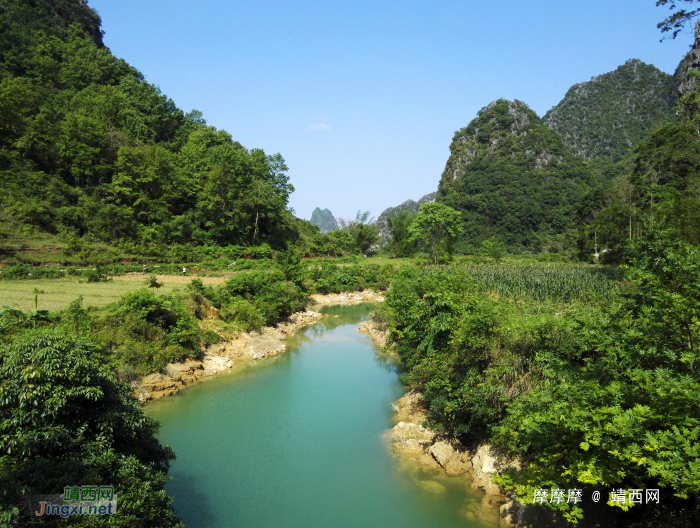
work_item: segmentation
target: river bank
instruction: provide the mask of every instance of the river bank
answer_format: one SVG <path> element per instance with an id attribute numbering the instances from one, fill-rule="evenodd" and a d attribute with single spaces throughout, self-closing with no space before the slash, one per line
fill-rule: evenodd
<path id="1" fill-rule="evenodd" d="M 482 444 L 471 450 L 454 438 L 444 438 L 424 426 L 426 418 L 426 408 L 420 392 L 412 390 L 392 404 L 395 425 L 388 433 L 393 451 L 400 460 L 427 473 L 444 473 L 451 477 L 467 476 L 469 489 L 484 491 L 484 496 L 480 502 L 472 501 L 464 507 L 463 514 L 468 519 L 484 523 L 492 522 L 497 518 L 500 527 L 527 526 L 539 521 L 538 527 L 548 525 L 547 519 L 535 519 L 535 512 L 519 503 L 517 498 L 492 482 L 493 475 L 506 471 L 521 471 L 520 461 L 510 459 L 503 451 L 489 444 Z M 388 330 L 369 319 L 359 325 L 358 331 L 369 336 L 376 346 L 389 353 L 386 349 Z"/>
<path id="2" fill-rule="evenodd" d="M 133 395 L 141 404 L 176 394 L 187 385 L 244 365 L 249 362 L 277 356 L 286 350 L 285 339 L 301 328 L 320 319 L 323 315 L 316 311 L 307 309 L 306 311 L 294 313 L 285 320 L 274 326 L 264 327 L 258 332 L 243 332 L 229 341 L 212 345 L 203 350 L 201 359 L 189 359 L 183 362 L 168 364 L 162 372 L 148 375 L 132 383 Z M 358 292 L 349 292 L 334 294 L 311 294 L 312 306 L 335 305 L 351 305 L 369 302 L 381 302 L 385 299 L 381 293 L 369 290 Z"/>
<path id="3" fill-rule="evenodd" d="M 467 476 L 451 477 L 444 473 L 429 474 L 398 462 L 386 438 L 386 430 L 393 425 L 390 403 L 400 398 L 405 391 L 399 379 L 399 365 L 358 332 L 358 326 L 375 307 L 369 303 L 352 306 L 332 305 L 322 308 L 323 317 L 286 338 L 287 350 L 272 361 L 255 361 L 238 370 L 189 387 L 175 398 L 164 398 L 146 405 L 147 413 L 161 423 L 160 442 L 171 445 L 178 455 L 172 464 L 168 493 L 176 497 L 175 508 L 187 526 L 293 528 L 381 528 L 393 525 L 408 528 L 497 528 L 498 517 L 487 523 L 466 519 L 463 513 L 472 504 L 481 502 L 484 494 L 468 487 Z"/>
<path id="4" fill-rule="evenodd" d="M 526 525 L 522 506 L 490 480 L 496 472 L 521 469 L 517 461 L 511 461 L 492 446 L 482 445 L 472 451 L 461 445 L 458 440 L 443 438 L 423 426 L 426 416 L 425 405 L 419 392 L 411 391 L 392 404 L 394 425 L 386 434 L 391 450 L 400 462 L 411 468 L 412 472 L 425 475 L 415 482 L 432 493 L 441 493 L 445 488 L 445 478 L 454 478 L 452 486 L 458 485 L 468 498 L 460 509 L 461 516 L 480 525 L 507 527 Z M 266 358 L 276 357 L 287 350 L 286 339 L 302 328 L 325 316 L 314 310 L 294 313 L 289 319 L 273 327 L 265 327 L 259 332 L 244 332 L 234 339 L 207 348 L 201 359 L 171 364 L 161 374 L 154 374 L 144 377 L 135 395 L 143 403 L 175 394 L 188 385 Z M 316 306 L 347 305 L 384 301 L 380 293 L 367 291 L 342 294 L 313 295 Z M 392 353 L 386 349 L 388 331 L 370 319 L 361 323 L 356 331 L 368 335 L 373 343 L 385 353 Z M 473 497 L 476 490 L 482 491 L 484 496 Z"/>

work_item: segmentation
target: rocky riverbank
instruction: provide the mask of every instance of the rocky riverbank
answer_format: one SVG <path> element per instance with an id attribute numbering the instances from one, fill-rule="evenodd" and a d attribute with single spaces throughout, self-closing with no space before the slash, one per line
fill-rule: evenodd
<path id="1" fill-rule="evenodd" d="M 388 335 L 385 329 L 381 328 L 378 324 L 371 320 L 367 320 L 360 324 L 358 328 L 358 332 L 368 335 L 375 344 L 377 346 L 382 350 L 386 350 L 387 339 Z"/>
<path id="2" fill-rule="evenodd" d="M 412 390 L 392 405 L 394 409 L 396 424 L 390 431 L 393 450 L 400 459 L 414 464 L 428 472 L 443 472 L 452 477 L 466 476 L 465 485 L 472 489 L 480 489 L 485 493 L 481 501 L 468 503 L 463 512 L 468 519 L 504 527 L 527 525 L 527 513 L 523 507 L 496 484 L 492 482 L 493 475 L 507 471 L 519 471 L 521 467 L 518 461 L 509 459 L 503 452 L 488 444 L 482 444 L 474 450 L 469 450 L 456 439 L 443 438 L 423 426 L 426 416 L 421 394 Z"/>
<path id="3" fill-rule="evenodd" d="M 420 393 L 412 390 L 392 405 L 395 412 L 396 425 L 390 430 L 393 451 L 402 460 L 417 466 L 426 472 L 445 473 L 451 477 L 462 477 L 469 488 L 482 490 L 484 495 L 480 502 L 468 502 L 462 512 L 469 519 L 501 527 L 548 525 L 547 519 L 534 519 L 540 516 L 530 508 L 525 507 L 498 485 L 492 482 L 493 475 L 507 471 L 521 471 L 520 461 L 509 459 L 505 453 L 490 444 L 483 444 L 470 451 L 456 439 L 443 438 L 423 426 L 426 418 L 425 406 Z M 378 347 L 385 350 L 388 334 L 386 330 L 370 319 L 361 324 L 358 331 L 369 336 Z"/>
<path id="4" fill-rule="evenodd" d="M 243 332 L 236 337 L 224 343 L 212 345 L 203 351 L 201 359 L 189 359 L 184 362 L 169 364 L 162 372 L 145 376 L 139 381 L 132 382 L 133 396 L 142 403 L 173 395 L 190 383 L 196 382 L 250 361 L 256 361 L 279 355 L 286 350 L 285 338 L 299 329 L 322 318 L 322 313 L 311 310 L 292 314 L 289 318 L 273 327 L 264 327 L 258 332 Z M 381 302 L 385 299 L 381 293 L 370 290 L 359 292 L 351 292 L 336 294 L 315 294 L 310 296 L 314 305 L 329 305 L 333 304 L 348 305 L 370 302 Z"/>
<path id="5" fill-rule="evenodd" d="M 329 304 L 335 304 L 346 305 L 359 304 L 369 302 L 383 302 L 385 299 L 382 293 L 371 290 L 366 290 L 359 292 L 346 292 L 335 294 L 313 294 L 309 296 L 316 304 L 320 305 Z"/>
<path id="6" fill-rule="evenodd" d="M 277 356 L 286 350 L 285 338 L 297 330 L 320 319 L 323 314 L 310 310 L 294 313 L 286 320 L 273 327 L 264 327 L 258 332 L 243 332 L 230 341 L 209 346 L 203 353 L 201 359 L 189 359 L 181 363 L 171 363 L 162 372 L 146 376 L 139 382 L 131 383 L 134 390 L 133 395 L 142 403 L 173 395 L 189 384 L 212 376 L 246 362 Z"/>

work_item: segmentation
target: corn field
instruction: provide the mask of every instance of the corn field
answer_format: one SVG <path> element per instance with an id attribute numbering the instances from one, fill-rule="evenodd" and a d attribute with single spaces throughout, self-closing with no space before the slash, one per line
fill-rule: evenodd
<path id="1" fill-rule="evenodd" d="M 555 301 L 568 302 L 584 299 L 590 300 L 607 298 L 614 293 L 616 283 L 624 280 L 624 271 L 618 268 L 608 267 L 594 267 L 587 265 L 562 265 L 472 264 L 463 267 L 469 274 L 485 285 L 486 289 L 511 298 L 527 297 L 539 301 Z"/>

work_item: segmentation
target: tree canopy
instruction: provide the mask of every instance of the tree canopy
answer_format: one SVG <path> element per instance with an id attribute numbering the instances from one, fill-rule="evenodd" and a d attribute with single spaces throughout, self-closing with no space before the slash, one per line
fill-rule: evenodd
<path id="1" fill-rule="evenodd" d="M 461 231 L 461 214 L 450 207 L 438 202 L 430 202 L 421 204 L 418 212 L 412 220 L 407 228 L 409 235 L 409 241 L 418 246 L 426 248 L 429 254 L 431 261 L 435 264 L 446 261 L 453 252 L 453 243 Z"/>
<path id="2" fill-rule="evenodd" d="M 57 335 L 39 335 L 0 350 L 0 483 L 4 493 L 0 497 L 0 511 L 10 511 L 22 494 L 42 494 L 61 493 L 66 485 L 113 485 L 118 491 L 118 514 L 109 518 L 96 516 L 75 518 L 75 525 L 139 527 L 170 527 L 181 526 L 172 509 L 172 500 L 165 493 L 169 463 L 175 457 L 169 446 L 162 446 L 156 438 L 158 423 L 146 415 L 137 402 L 128 396 L 131 388 L 118 382 L 101 361 L 99 350 L 83 341 Z"/>
<path id="3" fill-rule="evenodd" d="M 283 156 L 245 148 L 226 132 L 209 126 L 198 111 L 185 113 L 126 62 L 113 56 L 101 43 L 100 18 L 83 2 L 64 0 L 23 1 L 0 2 L 1 45 L 0 50 L 0 196 L 2 219 L 68 238 L 101 241 L 130 247 L 175 244 L 257 245 L 264 242 L 284 246 L 295 220 L 287 205 L 292 190 Z"/>

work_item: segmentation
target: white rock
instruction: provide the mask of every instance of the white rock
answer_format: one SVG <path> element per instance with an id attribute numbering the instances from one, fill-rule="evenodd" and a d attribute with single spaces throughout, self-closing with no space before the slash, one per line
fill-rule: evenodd
<path id="1" fill-rule="evenodd" d="M 440 465 L 444 468 L 450 460 L 454 452 L 454 450 L 451 445 L 443 441 L 439 441 L 441 442 L 437 442 L 430 447 L 430 452 Z"/>
<path id="2" fill-rule="evenodd" d="M 473 467 L 476 485 L 481 488 L 488 494 L 502 494 L 503 490 L 497 485 L 491 482 L 492 477 L 496 472 L 515 471 L 520 471 L 521 466 L 518 460 L 509 460 L 504 452 L 489 444 L 482 444 L 478 449 L 471 462 Z"/>

